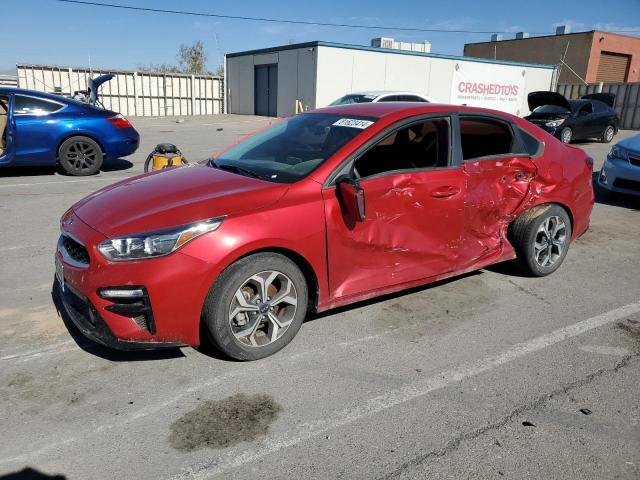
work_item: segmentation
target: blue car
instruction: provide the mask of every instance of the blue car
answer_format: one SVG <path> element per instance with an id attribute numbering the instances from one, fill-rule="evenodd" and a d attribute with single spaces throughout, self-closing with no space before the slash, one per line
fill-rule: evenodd
<path id="1" fill-rule="evenodd" d="M 0 167 L 39 166 L 59 166 L 69 175 L 84 176 L 97 173 L 105 159 L 123 157 L 134 153 L 139 145 L 139 135 L 127 119 L 120 114 L 101 108 L 97 98 L 98 87 L 114 75 L 107 75 L 89 81 L 89 90 L 84 101 L 77 100 L 57 95 L 16 88 L 0 88 Z"/>
<path id="2" fill-rule="evenodd" d="M 640 195 L 640 135 L 635 135 L 619 142 L 611 148 L 598 177 L 598 182 L 601 187 L 613 192 Z"/>

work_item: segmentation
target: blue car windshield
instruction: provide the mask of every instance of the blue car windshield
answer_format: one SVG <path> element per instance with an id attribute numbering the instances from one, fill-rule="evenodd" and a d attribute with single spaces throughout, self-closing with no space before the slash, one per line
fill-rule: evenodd
<path id="1" fill-rule="evenodd" d="M 318 113 L 307 113 L 283 120 L 229 149 L 210 162 L 210 166 L 240 174 L 278 183 L 292 183 L 305 177 L 329 158 L 339 149 L 374 123 L 378 118 L 361 116 Z"/>

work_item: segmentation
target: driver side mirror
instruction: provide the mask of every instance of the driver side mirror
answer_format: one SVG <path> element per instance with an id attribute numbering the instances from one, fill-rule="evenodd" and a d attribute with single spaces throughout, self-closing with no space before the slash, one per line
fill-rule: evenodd
<path id="1" fill-rule="evenodd" d="M 360 222 L 364 222 L 366 217 L 365 202 L 365 193 L 358 181 L 346 176 L 337 180 L 337 188 L 340 198 L 348 216 Z"/>

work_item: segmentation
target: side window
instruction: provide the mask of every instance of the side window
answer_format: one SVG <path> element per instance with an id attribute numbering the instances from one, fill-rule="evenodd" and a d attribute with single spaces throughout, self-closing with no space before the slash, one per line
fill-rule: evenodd
<path id="1" fill-rule="evenodd" d="M 19 95 L 15 95 L 14 106 L 14 114 L 19 115 L 46 115 L 59 110 L 64 106 L 60 104 L 37 98 Z"/>
<path id="2" fill-rule="evenodd" d="M 444 167 L 449 166 L 450 126 L 447 118 L 429 120 L 411 125 L 391 133 L 373 146 L 355 161 L 355 169 L 358 175 L 363 178 L 393 171 Z"/>
<path id="3" fill-rule="evenodd" d="M 400 97 L 396 95 L 392 95 L 390 96 L 386 96 L 379 100 L 379 102 L 395 102 L 400 100 Z"/>
<path id="4" fill-rule="evenodd" d="M 511 153 L 514 145 L 514 139 L 511 129 L 508 124 L 493 119 L 472 117 L 460 117 L 460 131 L 463 160 L 469 160 L 483 157 L 504 155 Z"/>
<path id="5" fill-rule="evenodd" d="M 589 102 L 580 108 L 579 114 L 580 116 L 585 115 L 587 115 L 593 113 L 593 108 L 591 102 Z"/>
<path id="6" fill-rule="evenodd" d="M 539 155 L 542 151 L 543 147 L 542 143 L 536 139 L 533 135 L 522 129 L 519 129 L 520 138 L 522 139 L 523 146 L 526 153 L 531 156 L 535 156 Z"/>
<path id="7" fill-rule="evenodd" d="M 594 108 L 595 113 L 607 113 L 610 109 L 610 107 L 604 103 L 596 100 L 596 101 L 591 102 Z"/>

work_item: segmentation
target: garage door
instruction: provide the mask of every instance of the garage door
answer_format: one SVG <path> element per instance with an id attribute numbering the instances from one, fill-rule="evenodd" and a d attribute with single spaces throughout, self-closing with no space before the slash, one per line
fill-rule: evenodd
<path id="1" fill-rule="evenodd" d="M 614 83 L 625 82 L 630 61 L 630 55 L 618 54 L 610 52 L 601 52 L 599 64 L 596 78 L 596 82 Z"/>

